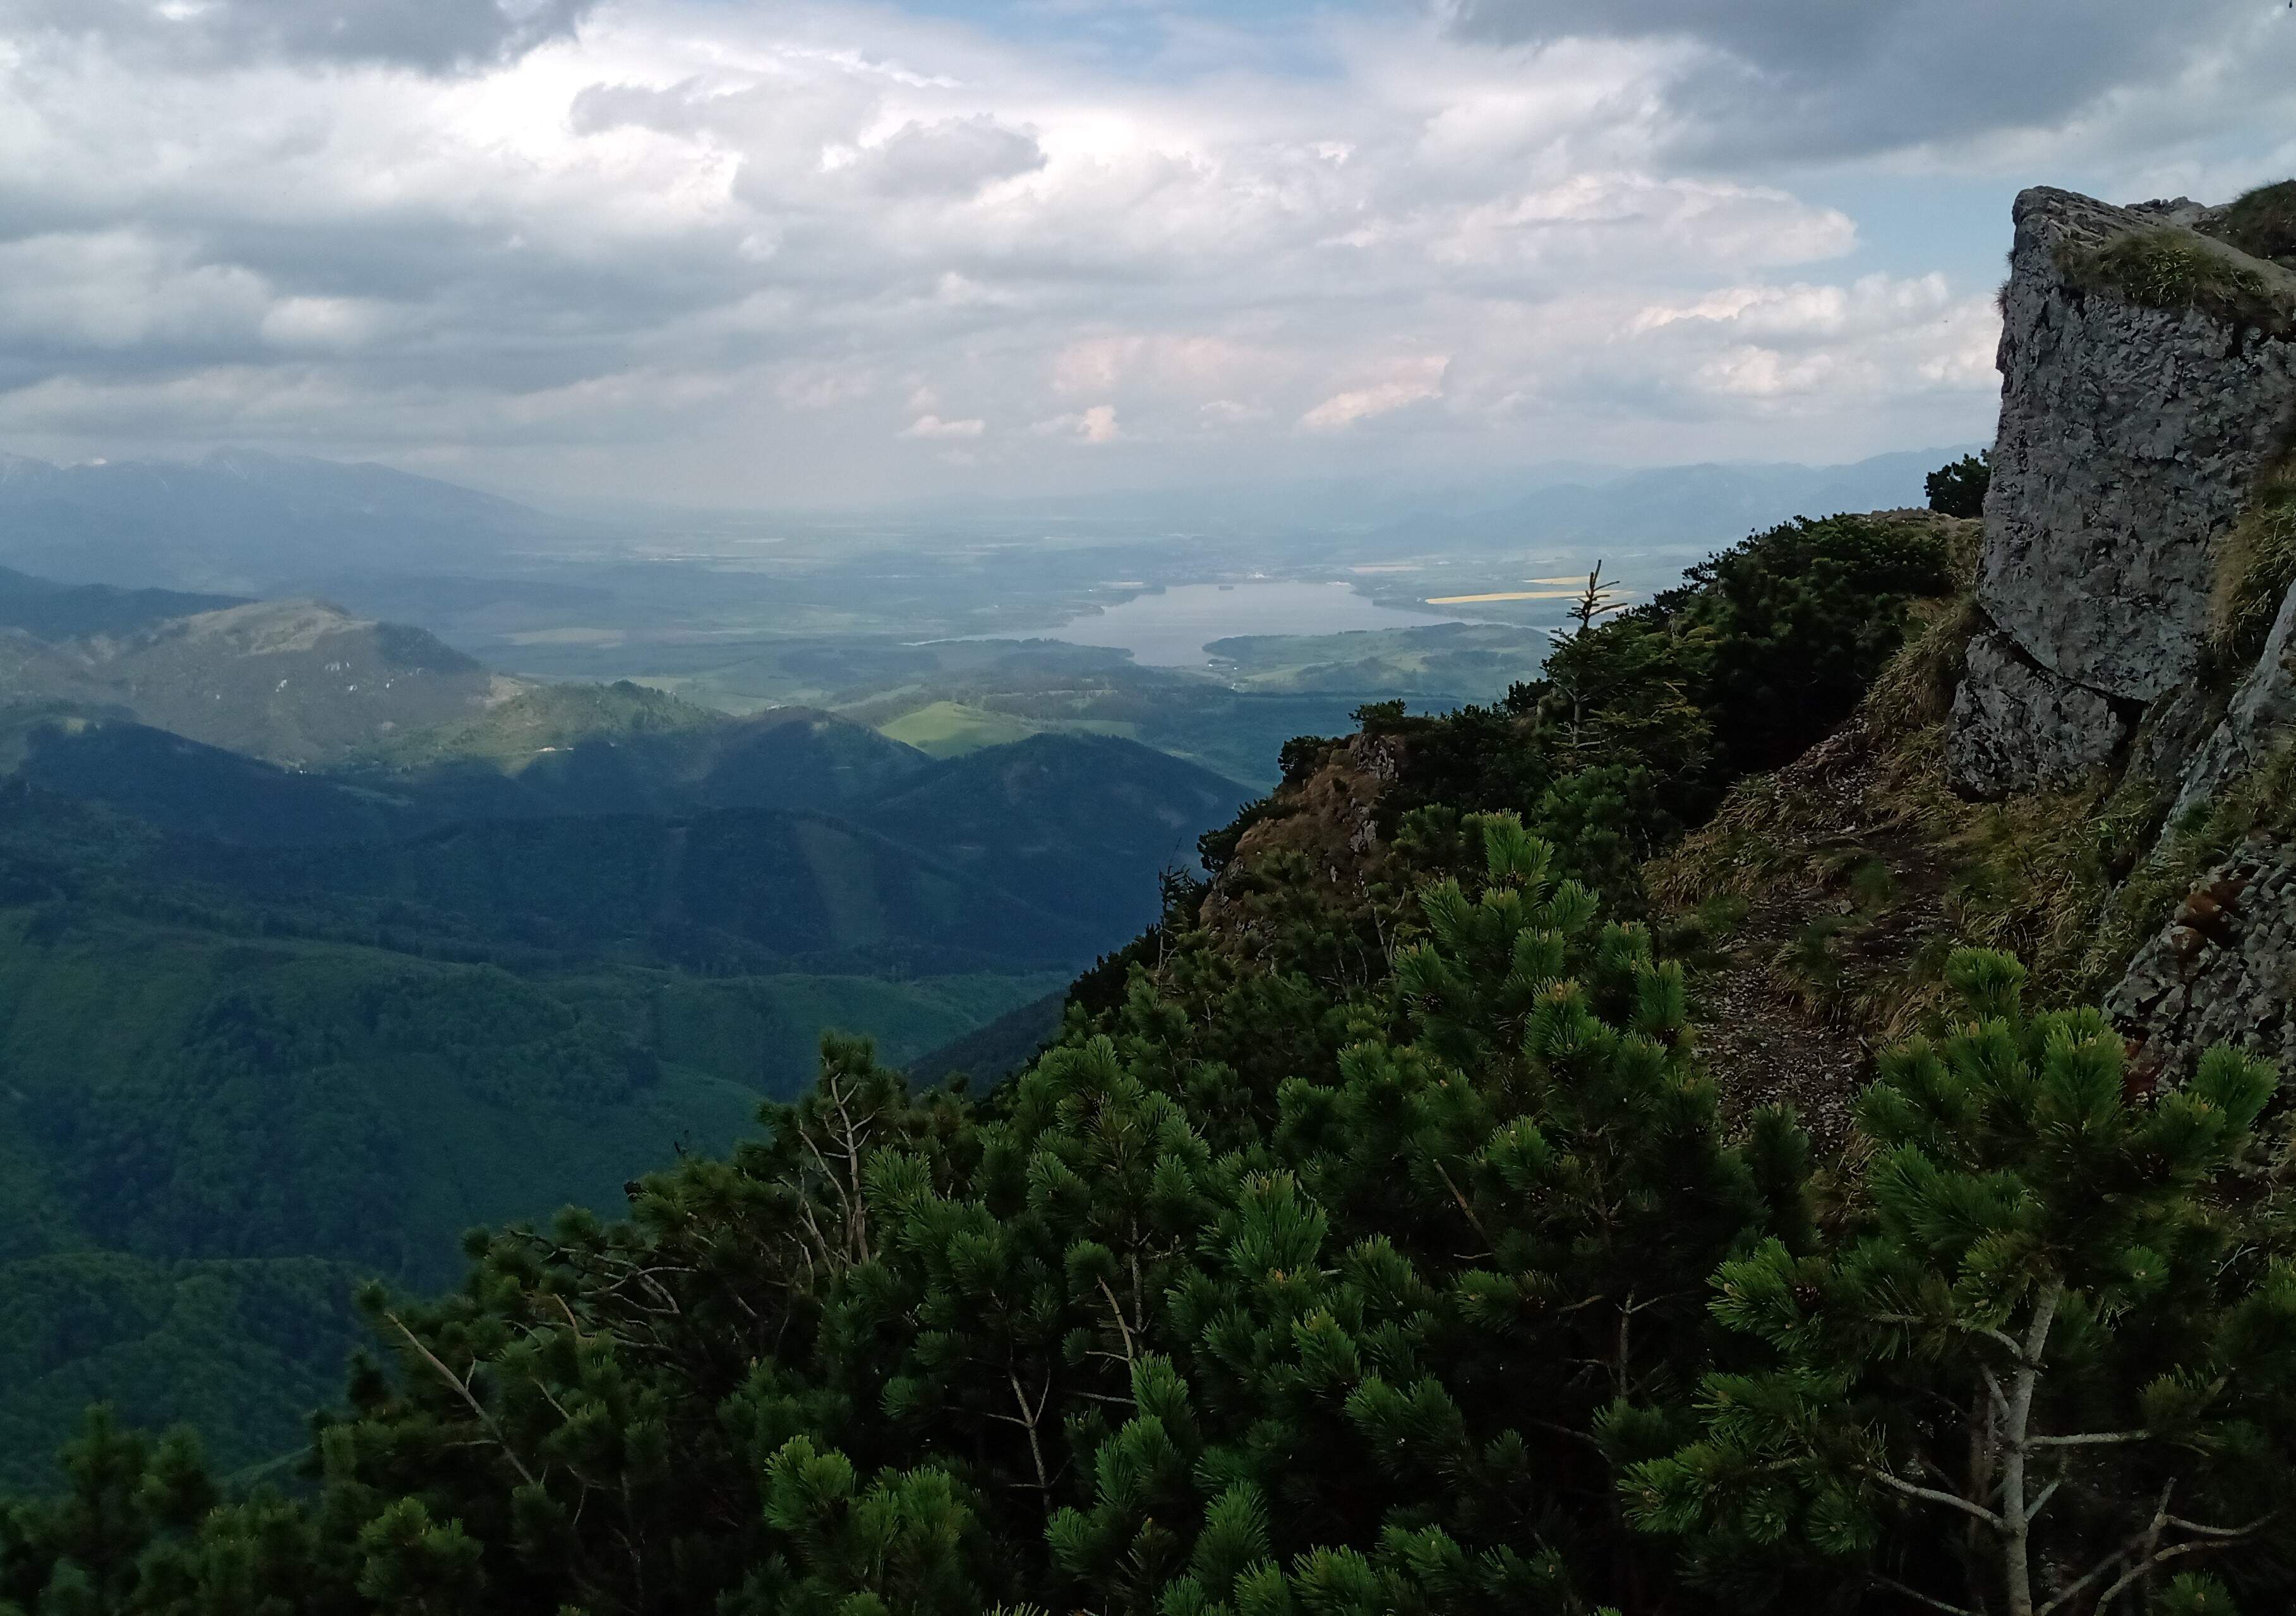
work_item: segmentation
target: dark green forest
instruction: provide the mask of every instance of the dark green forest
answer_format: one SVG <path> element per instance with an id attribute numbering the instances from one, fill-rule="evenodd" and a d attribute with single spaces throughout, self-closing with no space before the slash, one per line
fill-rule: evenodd
<path id="1" fill-rule="evenodd" d="M 681 1042 L 756 1047 L 761 1023 L 697 985 L 649 1038 L 633 1037 L 611 975 L 543 985 L 490 966 L 410 962 L 392 991 L 282 967 L 271 989 L 200 1013 L 176 1063 L 126 1042 L 104 1082 L 184 1118 L 157 1136 L 89 1117 L 59 1149 L 58 1208 L 104 1207 L 130 1250 L 102 1305 L 180 1318 L 180 1340 L 253 1375 L 231 1307 L 324 1313 L 353 1268 L 365 1344 L 332 1396 L 299 1360 L 317 1413 L 300 1458 L 236 1475 L 206 1459 L 197 1428 L 146 1435 L 128 1411 L 93 1411 L 56 1474 L 0 1512 L 0 1598 L 28 1612 L 926 1613 L 1037 1610 L 1205 1616 L 1875 1611 L 2204 1616 L 2285 1609 L 2296 1582 L 2282 1526 L 2296 1490 L 2296 1276 L 2270 1071 L 2220 1051 L 2185 1087 L 2152 1092 L 2097 1010 L 2046 1005 L 2008 953 L 1951 951 L 1931 1026 L 1882 1055 L 1849 1148 L 1820 1152 L 1789 1111 L 1736 1102 L 1746 1075 L 1708 1054 L 1684 935 L 1655 908 L 1642 871 L 1742 777 L 1794 758 L 1928 649 L 1911 631 L 1951 616 L 1967 530 L 1948 521 L 1841 517 L 1757 534 L 1646 605 L 1617 611 L 1591 578 L 1577 636 L 1501 703 L 1432 718 L 1366 707 L 1357 734 L 1287 747 L 1284 788 L 1204 841 L 1206 880 L 1168 874 L 1159 922 L 1075 981 L 1050 1044 L 1003 1082 L 910 1081 L 893 1052 L 832 1037 L 808 1087 L 628 1186 L 627 1210 L 471 1233 L 458 1279 L 347 1223 L 340 1266 L 277 1257 L 272 1233 L 451 1180 L 427 1134 L 534 1160 L 570 1149 L 607 1175 L 625 1115 L 682 1067 Z M 432 1126 L 505 1040 L 547 1050 L 565 1129 L 505 1113 L 496 1132 Z M 226 1133 L 279 1157 L 316 1145 L 350 1193 L 299 1196 L 290 1179 L 195 1171 Z M 1328 854 L 1332 784 L 1375 767 L 1377 833 L 1351 873 Z M 20 1333 L 108 1327 L 28 1253 Z M 168 1267 L 166 1243 L 203 1225 L 240 1242 L 226 1258 Z M 973 1044 L 999 1069 L 1045 1025 L 1038 1010 Z M 343 1073 L 337 1101 L 266 1087 L 281 1066 Z M 296 995 L 348 995 L 341 1016 L 311 1017 Z"/>

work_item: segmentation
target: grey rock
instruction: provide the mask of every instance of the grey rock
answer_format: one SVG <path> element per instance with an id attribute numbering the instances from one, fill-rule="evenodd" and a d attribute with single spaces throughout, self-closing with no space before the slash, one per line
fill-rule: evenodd
<path id="1" fill-rule="evenodd" d="M 2259 660 L 2237 689 L 2226 712 L 2186 772 L 2170 818 L 2175 821 L 2208 802 L 2264 760 L 2270 752 L 2296 734 L 2296 587 L 2284 597 Z"/>
<path id="2" fill-rule="evenodd" d="M 2114 761 L 2133 727 L 2105 695 L 2060 677 L 2038 665 L 1998 628 L 1980 633 L 1968 647 L 1964 677 L 1956 693 L 1946 761 L 1950 778 L 1966 793 L 1989 801 L 2025 789 L 2070 787 Z"/>
<path id="3" fill-rule="evenodd" d="M 2147 709 L 2125 756 L 2121 784 L 2141 786 L 2150 814 L 2165 823 L 2180 796 L 2186 775 L 2212 736 L 2227 708 L 2227 694 L 2209 682 L 2194 681 L 2182 685 Z M 2139 799 L 2131 795 L 2127 806 L 2135 807 Z"/>
<path id="4" fill-rule="evenodd" d="M 1976 591 L 2000 638 L 1976 656 L 1958 696 L 1948 768 L 1957 790 L 1988 799 L 2035 785 L 2067 783 L 2118 756 L 2134 722 L 2168 701 L 2188 710 L 2207 641 L 2218 545 L 2296 428 L 2296 344 L 2235 328 L 2199 310 L 2148 308 L 2107 289 L 2084 289 L 2068 276 L 2064 258 L 2134 231 L 2182 230 L 2194 250 L 2226 256 L 2296 302 L 2296 277 L 2188 227 L 2214 217 L 2185 198 L 2121 209 L 2062 191 L 2038 187 L 2019 195 L 1998 359 L 2005 383 Z M 2140 767 L 2181 767 L 2196 734 L 2180 710 L 2172 746 L 2141 748 Z M 2231 734 L 2202 749 L 2212 768 L 2238 767 L 2245 754 Z"/>
<path id="5" fill-rule="evenodd" d="M 2196 310 L 2144 308 L 2108 290 L 2084 291 L 2068 283 L 2058 255 L 2137 230 L 2183 230 L 2175 211 L 2141 212 L 2042 187 L 2020 194 L 1998 362 L 2005 385 L 1978 580 L 1979 598 L 1997 625 L 2040 665 L 2070 682 L 2117 697 L 2152 702 L 2196 673 L 2205 643 L 2216 541 L 2241 512 L 2260 470 L 2283 450 L 2296 411 L 2296 343 L 2263 340 Z M 2296 276 L 2187 230 L 2194 250 L 2238 258 L 2243 268 L 2296 294 Z"/>
<path id="6" fill-rule="evenodd" d="M 2285 1077 L 2296 1075 L 2296 1020 L 2290 1015 L 2292 988 L 2296 988 L 2296 847 L 2257 838 L 2207 874 L 2183 903 L 2175 917 L 2142 947 L 2107 1001 L 2106 1010 L 2130 1039 L 2137 1069 L 2175 1082 L 2189 1076 L 2206 1049 L 2222 1043 L 2276 1064 Z"/>

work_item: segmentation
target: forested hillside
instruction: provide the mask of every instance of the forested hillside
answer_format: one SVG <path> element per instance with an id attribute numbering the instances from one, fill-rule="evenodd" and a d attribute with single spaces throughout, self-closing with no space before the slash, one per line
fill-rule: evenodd
<path id="1" fill-rule="evenodd" d="M 567 1204 L 616 1205 L 625 1180 L 686 1150 L 724 1150 L 743 1133 L 760 1095 L 795 1094 L 809 1079 L 821 1026 L 865 1029 L 898 1056 L 928 1051 L 1063 979 L 996 955 L 987 968 L 887 980 L 823 937 L 810 972 L 791 932 L 732 960 L 691 930 L 663 938 L 642 905 L 624 942 L 603 947 L 598 903 L 555 917 L 485 908 L 483 880 L 456 896 L 430 881 L 420 902 L 368 898 L 351 873 L 385 879 L 389 867 L 345 849 L 303 865 L 156 833 L 19 787 L 0 795 L 0 1067 L 8 1143 L 0 1184 L 9 1214 L 5 1282 L 37 1302 L 39 1329 L 19 1336 L 0 1404 L 12 1473 L 29 1477 L 84 1403 L 102 1395 L 139 1420 L 199 1419 L 226 1464 L 272 1457 L 296 1445 L 302 1411 L 327 1399 L 357 1331 L 345 1299 L 357 1279 L 381 1274 L 426 1287 L 449 1279 L 463 1228 Z M 538 891 L 573 891 L 557 864 Z M 1056 923 L 1029 912 L 1032 936 Z M 627 839 L 627 824 L 583 821 Z"/>
<path id="2" fill-rule="evenodd" d="M 687 1153 L 729 1149 L 764 1099 L 796 1094 L 810 1077 L 824 1028 L 871 1037 L 890 1059 L 920 1056 L 1041 998 L 1154 914 L 1157 875 L 1242 800 L 1240 787 L 1128 741 L 1058 735 L 945 766 L 856 724 L 793 708 L 735 719 L 636 685 L 516 685 L 418 635 L 316 607 L 265 603 L 0 577 L 6 660 L 0 673 L 0 1199 L 11 1214 L 5 1278 L 37 1309 L 0 1382 L 0 1469 L 20 1481 L 53 1473 L 48 1454 L 98 1397 L 139 1423 L 196 1419 L 228 1468 L 291 1454 L 360 1333 L 347 1298 L 365 1276 L 425 1289 L 448 1282 L 467 1226 L 622 1203 L 624 1184 Z"/>

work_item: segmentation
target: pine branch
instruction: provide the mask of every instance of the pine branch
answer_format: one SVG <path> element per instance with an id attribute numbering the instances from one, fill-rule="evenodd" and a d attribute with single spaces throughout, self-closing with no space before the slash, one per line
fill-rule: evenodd
<path id="1" fill-rule="evenodd" d="M 1874 1580 L 1882 1587 L 1952 1616 L 1981 1616 L 1981 1612 L 1937 1598 L 1890 1577 L 1874 1572 Z"/>
<path id="2" fill-rule="evenodd" d="M 525 1482 L 530 1486 L 538 1485 L 535 1477 L 512 1448 L 497 1423 L 478 1401 L 466 1381 L 455 1375 L 394 1313 L 387 1312 L 384 1317 L 393 1325 L 419 1356 L 455 1390 Z"/>
<path id="3" fill-rule="evenodd" d="M 1485 1243 L 1487 1250 L 1485 1254 L 1495 1258 L 1496 1254 L 1495 1243 L 1469 1202 L 1439 1161 L 1431 1156 L 1430 1161 L 1473 1228 Z"/>
<path id="4" fill-rule="evenodd" d="M 1875 1466 L 1861 1465 L 1857 1467 L 1859 1472 L 1888 1488 L 1909 1497 L 1946 1505 L 1971 1515 L 1998 1532 L 2007 1532 L 2008 1527 L 2002 1516 L 1956 1494 L 1915 1485 Z"/>
<path id="5" fill-rule="evenodd" d="M 1124 1316 L 1123 1310 L 1112 1290 L 1103 1277 L 1097 1282 L 1099 1288 L 1107 1300 L 1124 1342 L 1124 1360 L 1129 1367 L 1136 1366 L 1135 1347 L 1133 1333 Z"/>

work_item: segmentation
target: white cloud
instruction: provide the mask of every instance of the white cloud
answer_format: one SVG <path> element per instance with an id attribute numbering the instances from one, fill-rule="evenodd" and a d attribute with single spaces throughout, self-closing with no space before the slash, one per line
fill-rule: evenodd
<path id="1" fill-rule="evenodd" d="M 1029 134 L 1004 126 L 987 116 L 944 119 L 927 124 L 912 120 L 879 143 L 858 152 L 849 165 L 880 192 L 892 196 L 959 199 L 972 196 L 987 186 L 1044 168 L 1046 155 Z"/>
<path id="2" fill-rule="evenodd" d="M 1495 47 L 1394 10 L 1293 18 L 1323 68 L 1298 76 L 1226 47 L 1204 70 L 1119 69 L 1042 42 L 851 0 L 732 7 L 710 0 L 488 1 L 464 43 L 422 53 L 386 0 L 350 7 L 371 45 L 322 56 L 288 0 L 224 0 L 196 50 L 157 51 L 54 0 L 0 0 L 0 423 L 16 445 L 78 456 L 237 442 L 425 461 L 454 456 L 505 480 L 734 500 L 959 486 L 1019 489 L 1103 475 L 1181 477 L 1563 456 L 1822 458 L 1980 435 L 1990 420 L 1990 285 L 1865 226 L 1855 176 L 1682 160 L 1716 115 L 1692 93 L 1727 41 L 1585 21 L 1538 48 Z M 2064 133 L 1999 135 L 1979 171 L 2037 175 L 2070 152 L 2133 152 L 2121 173 L 2217 193 L 2296 152 L 2267 116 L 2294 94 L 2252 49 L 2180 62 L 2082 107 Z M 1893 176 L 1944 163 L 1932 144 L 1889 160 Z M 892 442 L 928 439 L 964 467 Z M 144 0 L 95 0 L 115 21 Z"/>
<path id="3" fill-rule="evenodd" d="M 1062 414 L 1035 423 L 1030 430 L 1036 435 L 1045 437 L 1068 437 L 1088 445 L 1102 445 L 1115 441 L 1123 435 L 1113 406 L 1100 403 L 1081 411 Z"/>
<path id="4" fill-rule="evenodd" d="M 928 414 L 918 417 L 898 435 L 906 438 L 932 439 L 968 439 L 980 438 L 986 431 L 986 422 L 978 418 L 947 420 Z"/>
<path id="5" fill-rule="evenodd" d="M 1442 396 L 1447 358 L 1431 358 L 1406 362 L 1386 380 L 1334 393 L 1301 415 L 1299 425 L 1312 431 L 1334 431 Z"/>

